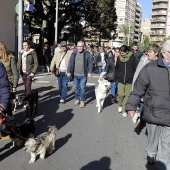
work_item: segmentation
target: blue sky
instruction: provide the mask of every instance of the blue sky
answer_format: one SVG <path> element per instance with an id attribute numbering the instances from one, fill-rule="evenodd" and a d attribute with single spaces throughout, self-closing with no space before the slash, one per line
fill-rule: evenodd
<path id="1" fill-rule="evenodd" d="M 142 6 L 142 20 L 144 20 L 146 18 L 151 18 L 152 4 L 152 0 L 137 0 L 137 2 L 139 2 Z"/>

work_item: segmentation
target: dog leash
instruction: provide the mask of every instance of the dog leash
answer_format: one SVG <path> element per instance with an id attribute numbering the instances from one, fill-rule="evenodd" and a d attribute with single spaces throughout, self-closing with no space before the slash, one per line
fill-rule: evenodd
<path id="1" fill-rule="evenodd" d="M 9 124 L 10 129 L 19 137 L 25 140 L 29 140 L 28 139 L 23 137 L 16 132 L 15 131 Z M 1 113 L 7 121 L 8 122 L 10 122 L 6 115 L 2 113 Z"/>

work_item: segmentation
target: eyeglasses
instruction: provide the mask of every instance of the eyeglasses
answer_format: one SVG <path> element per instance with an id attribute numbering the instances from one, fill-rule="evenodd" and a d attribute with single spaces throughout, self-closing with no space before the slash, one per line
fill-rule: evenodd
<path id="1" fill-rule="evenodd" d="M 84 47 L 82 46 L 76 46 L 79 47 Z"/>

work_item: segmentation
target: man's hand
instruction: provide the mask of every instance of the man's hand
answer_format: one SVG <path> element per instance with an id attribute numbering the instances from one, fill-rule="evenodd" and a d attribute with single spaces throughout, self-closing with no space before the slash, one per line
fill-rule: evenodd
<path id="1" fill-rule="evenodd" d="M 129 116 L 130 116 L 132 119 L 136 111 L 128 111 Z"/>
<path id="2" fill-rule="evenodd" d="M 71 77 L 71 73 L 67 73 L 67 77 Z"/>
<path id="3" fill-rule="evenodd" d="M 92 78 L 92 74 L 90 73 L 88 73 L 87 77 L 90 78 Z"/>

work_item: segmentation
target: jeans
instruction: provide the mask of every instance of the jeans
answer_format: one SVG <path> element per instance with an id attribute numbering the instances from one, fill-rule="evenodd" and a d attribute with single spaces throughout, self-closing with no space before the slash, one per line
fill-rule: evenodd
<path id="1" fill-rule="evenodd" d="M 85 101 L 85 94 L 86 82 L 87 80 L 85 76 L 74 76 L 74 86 L 75 96 L 76 100 Z"/>
<path id="2" fill-rule="evenodd" d="M 62 100 L 63 99 L 65 101 L 67 96 L 67 92 L 68 78 L 65 72 L 60 72 L 60 76 L 58 78 L 58 82 L 59 92 Z"/>
<path id="3" fill-rule="evenodd" d="M 115 97 L 116 95 L 117 85 L 113 83 L 111 83 L 111 91 L 112 97 Z"/>
<path id="4" fill-rule="evenodd" d="M 98 66 L 98 73 L 99 75 L 103 72 L 105 71 L 105 67 L 103 70 L 102 66 Z"/>

